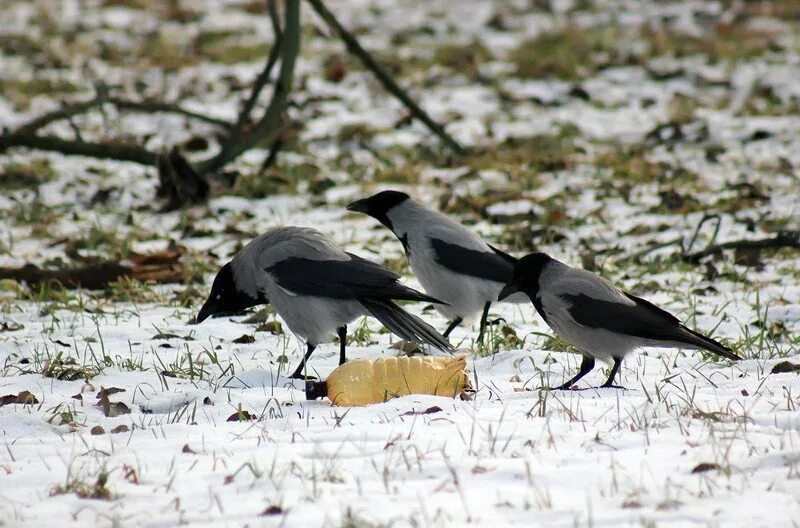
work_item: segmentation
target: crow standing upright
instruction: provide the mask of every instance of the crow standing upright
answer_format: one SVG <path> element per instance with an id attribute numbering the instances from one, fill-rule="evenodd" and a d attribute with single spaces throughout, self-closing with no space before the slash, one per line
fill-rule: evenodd
<path id="1" fill-rule="evenodd" d="M 571 343 L 582 352 L 583 358 L 578 374 L 556 389 L 568 389 L 593 369 L 596 359 L 613 361 L 611 372 L 603 387 L 614 387 L 613 382 L 624 357 L 633 350 L 643 347 L 667 347 L 704 349 L 731 360 L 741 359 L 727 347 L 686 327 L 674 316 L 645 300 L 619 290 L 608 280 L 587 271 L 572 268 L 542 253 L 533 253 L 520 259 L 514 267 L 513 277 L 497 298 L 502 299 L 517 292 L 523 292 L 529 297 L 537 311 L 558 336 Z"/>
<path id="2" fill-rule="evenodd" d="M 452 321 L 444 333 L 445 337 L 463 321 L 482 310 L 478 341 L 482 341 L 489 309 L 492 302 L 496 301 L 500 289 L 511 280 L 515 258 L 487 244 L 468 229 L 456 221 L 413 200 L 407 194 L 397 191 L 383 191 L 371 197 L 353 202 L 347 206 L 348 210 L 364 213 L 376 219 L 392 231 L 402 244 L 412 270 L 426 292 L 445 302 L 435 308 Z M 512 297 L 509 302 L 526 302 L 526 297 L 521 295 Z"/>
<path id="3" fill-rule="evenodd" d="M 437 303 L 442 301 L 400 284 L 398 275 L 376 264 L 344 251 L 330 239 L 314 229 L 297 227 L 277 227 L 255 238 L 237 253 L 230 262 L 224 265 L 215 277 L 210 295 L 197 316 L 198 323 L 216 313 L 238 311 L 260 304 L 272 304 L 291 331 L 306 342 L 307 350 L 304 358 L 293 374 L 292 378 L 301 378 L 307 361 L 318 344 L 330 341 L 335 332 L 340 341 L 340 364 L 345 362 L 346 325 L 361 315 L 371 315 L 402 339 L 432 346 L 441 350 L 452 350 L 449 342 L 427 323 L 401 309 L 393 300 L 407 300 Z"/>

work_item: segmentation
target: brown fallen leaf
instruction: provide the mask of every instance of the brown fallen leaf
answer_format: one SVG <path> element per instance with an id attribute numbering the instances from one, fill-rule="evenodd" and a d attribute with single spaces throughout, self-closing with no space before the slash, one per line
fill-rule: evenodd
<path id="1" fill-rule="evenodd" d="M 255 415 L 246 410 L 241 410 L 234 413 L 227 418 L 227 422 L 248 421 L 256 420 L 257 418 Z"/>
<path id="2" fill-rule="evenodd" d="M 90 429 L 90 434 L 93 435 L 101 435 L 105 433 L 105 431 L 103 427 L 99 425 L 96 425 Z"/>
<path id="3" fill-rule="evenodd" d="M 125 414 L 129 414 L 131 411 L 127 405 L 121 402 L 111 402 L 107 396 L 104 396 L 99 399 L 97 406 L 101 408 L 105 416 L 109 417 L 113 417 Z"/>
<path id="4" fill-rule="evenodd" d="M 121 388 L 113 387 L 106 388 L 101 386 L 101 388 L 98 392 L 96 397 L 97 399 L 106 398 L 111 395 L 123 392 L 126 392 L 126 390 Z"/>
<path id="5" fill-rule="evenodd" d="M 785 373 L 796 372 L 800 371 L 800 364 L 795 364 L 788 361 L 781 361 L 772 367 L 771 374 Z"/>
<path id="6" fill-rule="evenodd" d="M 256 342 L 255 337 L 251 335 L 244 334 L 238 338 L 234 339 L 232 343 L 241 344 L 251 344 Z"/>
<path id="7" fill-rule="evenodd" d="M 12 404 L 17 404 L 30 405 L 39 403 L 38 399 L 29 391 L 22 391 L 15 395 L 11 394 L 4 396 L 0 397 L 0 406 Z"/>
<path id="8" fill-rule="evenodd" d="M 182 453 L 189 454 L 196 454 L 196 452 L 190 448 L 191 447 L 187 444 L 185 444 L 182 449 Z"/>
<path id="9" fill-rule="evenodd" d="M 417 354 L 422 355 L 426 355 L 422 348 L 418 345 L 409 341 L 401 340 L 394 344 L 389 347 L 400 351 L 399 356 L 412 356 Z"/>
<path id="10" fill-rule="evenodd" d="M 122 424 L 110 430 L 111 435 L 112 434 L 116 434 L 120 433 L 129 432 L 130 430 L 128 426 L 124 424 Z"/>
<path id="11" fill-rule="evenodd" d="M 722 469 L 721 466 L 715 463 L 703 462 L 694 467 L 691 472 L 693 474 L 697 474 L 706 472 L 714 470 L 718 471 Z"/>
<path id="12" fill-rule="evenodd" d="M 203 404 L 206 405 L 214 405 L 214 402 L 212 401 L 210 397 L 206 396 L 203 400 Z"/>
<path id="13" fill-rule="evenodd" d="M 277 321 L 270 321 L 259 325 L 256 327 L 255 332 L 269 332 L 274 335 L 280 335 L 284 333 L 282 327 L 281 323 Z"/>

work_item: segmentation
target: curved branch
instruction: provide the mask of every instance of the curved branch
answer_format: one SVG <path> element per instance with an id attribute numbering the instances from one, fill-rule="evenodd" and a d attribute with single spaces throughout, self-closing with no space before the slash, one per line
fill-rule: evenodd
<path id="1" fill-rule="evenodd" d="M 300 15 L 299 0 L 286 0 L 285 7 L 283 49 L 280 72 L 270 104 L 262 117 L 248 133 L 232 134 L 222 146 L 219 153 L 213 157 L 197 164 L 197 172 L 202 174 L 215 172 L 247 150 L 260 143 L 272 143 L 281 131 L 280 122 L 287 103 L 288 95 L 292 85 L 295 62 L 300 50 Z"/>
<path id="2" fill-rule="evenodd" d="M 248 98 L 245 102 L 239 114 L 235 127 L 235 133 L 240 132 L 249 119 L 251 115 L 260 94 L 269 80 L 272 70 L 278 59 L 282 48 L 283 34 L 280 24 L 276 4 L 278 0 L 268 0 L 267 2 L 275 39 L 266 63 L 264 67 L 255 80 L 250 94 Z"/>

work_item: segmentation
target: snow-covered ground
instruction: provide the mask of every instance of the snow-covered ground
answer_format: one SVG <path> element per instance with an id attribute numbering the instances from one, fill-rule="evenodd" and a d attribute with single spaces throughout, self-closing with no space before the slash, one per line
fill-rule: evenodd
<path id="1" fill-rule="evenodd" d="M 792 0 L 756 2 L 527 2 L 341 0 L 328 4 L 448 131 L 474 151 L 470 158 L 452 157 L 357 64 L 305 6 L 304 48 L 289 114 L 296 132 L 265 177 L 255 176 L 266 152 L 255 148 L 232 166 L 243 178 L 235 189 L 180 212 L 159 212 L 154 170 L 130 164 L 17 150 L 0 153 L 0 266 L 59 266 L 165 249 L 172 240 L 186 249 L 185 263 L 198 282 L 159 286 L 122 282 L 105 291 L 49 291 L 0 279 L 0 398 L 28 391 L 36 401 L 0 405 L 0 526 L 463 526 L 800 527 L 800 375 L 771 372 L 778 363 L 800 364 L 800 258 L 796 249 L 726 252 L 693 265 L 678 256 L 719 242 L 773 237 L 779 231 L 800 229 L 800 13 Z M 628 390 L 595 389 L 606 377 L 599 368 L 571 391 L 539 391 L 574 374 L 580 359 L 552 336 L 531 305 L 494 305 L 489 347 L 476 346 L 474 325 L 456 328 L 451 341 L 468 357 L 475 398 L 407 397 L 364 408 L 334 408 L 325 400 L 306 402 L 301 384 L 284 378 L 304 350 L 271 310 L 191 324 L 216 269 L 251 235 L 280 224 L 315 226 L 352 251 L 398 270 L 415 286 L 398 243 L 377 221 L 344 211 L 347 202 L 385 188 L 398 188 L 459 218 L 496 245 L 518 255 L 538 247 L 576 266 L 590 267 L 672 312 L 688 325 L 732 345 L 746 360 L 733 364 L 686 350 L 647 350 L 626 359 L 618 379 Z M 261 2 L 198 2 L 5 0 L 0 15 L 0 125 L 13 128 L 67 100 L 87 100 L 100 80 L 131 99 L 156 97 L 231 120 L 264 58 L 246 51 L 273 38 Z M 154 150 L 214 134 L 208 125 L 166 115 L 117 115 L 111 110 L 74 119 L 87 138 L 132 137 Z M 400 354 L 396 341 L 372 319 L 351 325 L 350 358 Z M 309 368 L 322 379 L 336 366 L 339 346 L 330 342 L 313 353 Z M 406 307 L 442 330 L 447 322 L 427 305 Z M 73 128 L 62 121 L 44 131 L 72 138 Z M 244 57 L 229 64 L 214 54 L 221 48 Z M 337 61 L 345 64 L 342 79 L 328 70 Z M 31 80 L 55 82 L 46 91 Z"/>

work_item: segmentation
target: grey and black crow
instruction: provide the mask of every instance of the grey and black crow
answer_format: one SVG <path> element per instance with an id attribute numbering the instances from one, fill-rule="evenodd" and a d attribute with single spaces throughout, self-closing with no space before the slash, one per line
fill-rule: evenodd
<path id="1" fill-rule="evenodd" d="M 686 327 L 675 317 L 647 301 L 620 290 L 606 279 L 584 270 L 572 268 L 542 253 L 533 253 L 520 259 L 514 267 L 513 277 L 497 298 L 502 299 L 517 292 L 523 292 L 529 297 L 537 311 L 555 333 L 579 349 L 583 356 L 578 374 L 556 389 L 568 389 L 593 369 L 596 358 L 614 362 L 604 387 L 614 387 L 613 382 L 624 357 L 633 350 L 643 347 L 666 347 L 704 349 L 731 360 L 742 359 L 727 347 Z"/>
<path id="2" fill-rule="evenodd" d="M 402 285 L 397 274 L 379 265 L 342 250 L 335 242 L 314 229 L 297 227 L 279 227 L 270 230 L 254 239 L 238 252 L 229 263 L 225 264 L 215 277 L 210 295 L 197 316 L 198 323 L 216 313 L 238 311 L 260 304 L 271 304 L 293 332 L 306 342 L 307 350 L 304 358 L 293 374 L 292 378 L 301 378 L 307 361 L 318 344 L 330 341 L 335 332 L 340 341 L 340 365 L 345 361 L 346 324 L 363 315 L 372 315 L 400 338 L 448 351 L 452 349 L 448 341 L 427 323 L 401 309 L 393 300 L 407 300 L 440 303 L 437 299 Z"/>
<path id="3" fill-rule="evenodd" d="M 483 310 L 481 318 L 478 341 L 482 341 L 489 309 L 492 302 L 496 301 L 501 288 L 510 281 L 516 259 L 486 243 L 464 226 L 450 218 L 411 199 L 407 194 L 396 191 L 383 191 L 371 197 L 353 202 L 347 206 L 348 210 L 364 213 L 376 219 L 393 232 L 402 244 L 413 272 L 427 293 L 447 303 L 435 307 L 446 317 L 452 320 L 444 333 L 445 337 L 464 320 Z M 523 294 L 510 298 L 508 302 L 527 302 Z"/>

